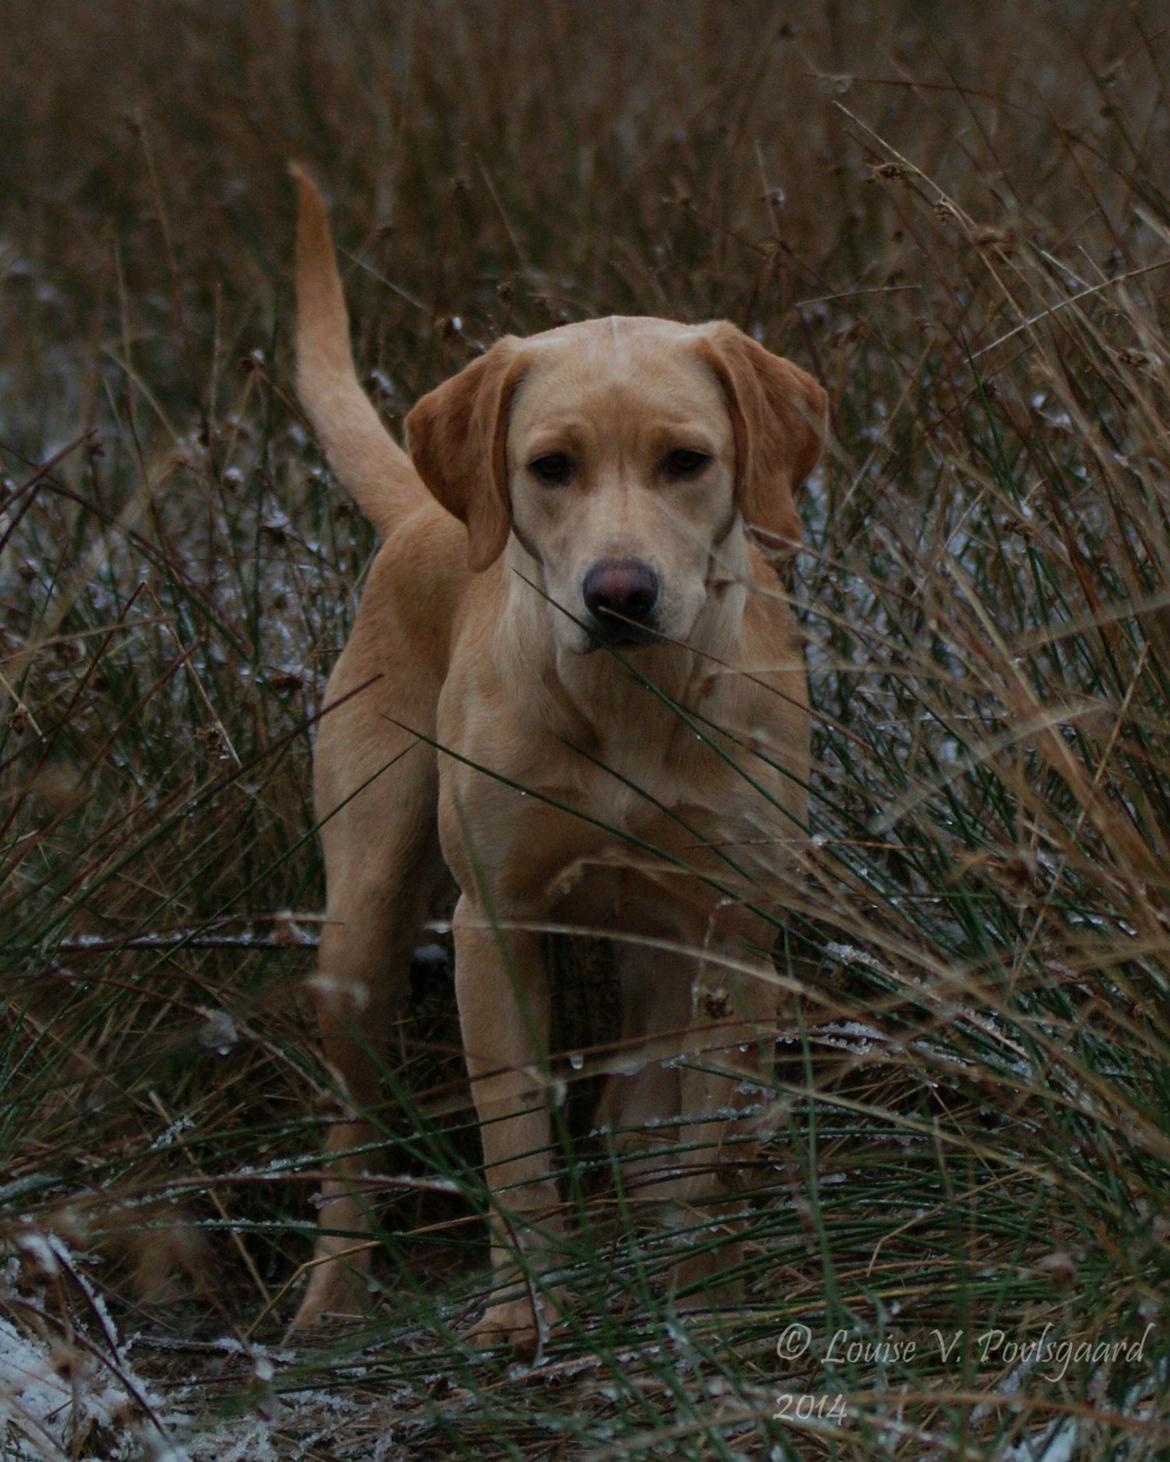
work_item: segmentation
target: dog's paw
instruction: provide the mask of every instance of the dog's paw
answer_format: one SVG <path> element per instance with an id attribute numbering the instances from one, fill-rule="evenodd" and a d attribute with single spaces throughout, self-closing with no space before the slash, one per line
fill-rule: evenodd
<path id="1" fill-rule="evenodd" d="M 534 1312 L 531 1297 L 524 1295 L 489 1307 L 468 1333 L 468 1340 L 474 1347 L 487 1348 L 508 1345 L 518 1359 L 533 1360 L 540 1351 L 543 1341 L 558 1322 L 561 1312 L 558 1304 L 545 1295 L 537 1295 L 536 1302 L 540 1309 L 539 1317 Z"/>
<path id="2" fill-rule="evenodd" d="M 669 1286 L 677 1311 L 684 1312 L 702 1310 L 736 1310 L 743 1304 L 743 1280 L 733 1272 L 741 1259 L 740 1243 L 734 1241 L 689 1255 L 677 1263 L 670 1271 Z"/>
<path id="3" fill-rule="evenodd" d="M 322 1327 L 329 1324 L 352 1322 L 362 1318 L 369 1310 L 369 1296 L 364 1275 L 355 1273 L 335 1264 L 324 1264 L 312 1271 L 306 1292 L 288 1330 L 289 1334 Z"/>

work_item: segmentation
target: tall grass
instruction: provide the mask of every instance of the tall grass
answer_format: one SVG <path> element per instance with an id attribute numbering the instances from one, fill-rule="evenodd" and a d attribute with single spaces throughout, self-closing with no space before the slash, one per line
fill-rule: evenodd
<path id="1" fill-rule="evenodd" d="M 7 1456 L 163 1456 L 163 1435 L 194 1457 L 536 1456 L 1134 1458 L 1166 1455 L 1170 1097 L 1168 1070 L 1170 665 L 1167 510 L 1170 55 L 1160 6 L 831 4 L 812 18 L 766 3 L 263 3 L 244 7 L 127 0 L 109 7 L 8 5 L 0 73 L 0 870 L 0 1245 L 0 1370 Z M 308 792 L 311 736 L 374 542 L 330 479 L 290 394 L 290 155 L 306 159 L 333 193 L 362 370 L 389 421 L 496 335 L 614 311 L 732 319 L 814 371 L 831 392 L 835 441 L 801 502 L 807 540 L 794 577 L 816 707 L 811 853 L 801 889 L 785 891 L 779 970 L 801 983 L 769 1102 L 776 1131 L 747 1198 L 746 1303 L 736 1314 L 677 1315 L 662 1290 L 666 1245 L 623 1221 L 604 1140 L 588 1134 L 587 1102 L 614 1038 L 612 984 L 603 952 L 554 950 L 560 1024 L 570 1102 L 556 1157 L 576 1219 L 562 1261 L 574 1306 L 535 1369 L 465 1350 L 460 1327 L 486 1294 L 485 1198 L 449 983 L 433 950 L 388 1061 L 379 1303 L 370 1324 L 295 1347 L 281 1341 L 311 1237 L 322 1127 L 339 1109 L 303 1000 L 323 893 Z"/>

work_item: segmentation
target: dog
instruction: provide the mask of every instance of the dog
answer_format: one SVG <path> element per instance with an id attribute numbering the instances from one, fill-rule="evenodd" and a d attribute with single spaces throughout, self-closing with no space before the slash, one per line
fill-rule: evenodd
<path id="1" fill-rule="evenodd" d="M 315 749 L 314 792 L 326 867 L 327 902 L 314 991 L 327 1060 L 337 1074 L 348 1108 L 329 1133 L 316 1255 L 295 1325 L 363 1308 L 372 1222 L 362 1195 L 379 1099 L 378 1058 L 407 987 L 413 941 L 449 871 L 460 891 L 452 922 L 459 1021 L 492 1200 L 491 1253 L 498 1289 L 470 1338 L 533 1355 L 561 1306 L 560 1292 L 539 1283 L 561 1232 L 560 1202 L 550 1163 L 549 994 L 540 931 L 562 925 L 612 935 L 622 992 L 622 1063 L 607 1079 L 600 1114 L 628 1156 L 627 1187 L 668 1215 L 712 1213 L 760 1134 L 740 1109 L 768 1066 L 785 986 L 769 956 L 804 847 L 810 723 L 801 645 L 777 560 L 800 544 L 795 494 L 820 457 L 827 429 L 827 395 L 809 375 L 726 322 L 690 325 L 649 317 L 615 317 L 563 325 L 526 338 L 505 337 L 415 404 L 404 422 L 408 456 L 386 430 L 355 377 L 344 298 L 323 201 L 297 166 L 297 395 L 334 471 L 381 537 L 351 634 L 330 677 Z M 704 1305 L 731 1293 L 706 1259 L 679 1263 L 675 1290 Z"/>

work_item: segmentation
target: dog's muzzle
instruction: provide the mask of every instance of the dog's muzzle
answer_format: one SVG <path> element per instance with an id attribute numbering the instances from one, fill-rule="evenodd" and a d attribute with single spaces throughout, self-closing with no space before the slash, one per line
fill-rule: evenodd
<path id="1" fill-rule="evenodd" d="M 660 591 L 658 575 L 648 564 L 639 559 L 600 560 L 588 570 L 583 581 L 582 594 L 589 617 L 588 628 L 597 645 L 627 645 L 647 643 L 655 639 L 655 613 Z"/>

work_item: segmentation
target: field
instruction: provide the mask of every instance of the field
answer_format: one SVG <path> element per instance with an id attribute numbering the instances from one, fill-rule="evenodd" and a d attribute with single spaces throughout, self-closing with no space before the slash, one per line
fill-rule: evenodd
<path id="1" fill-rule="evenodd" d="M 1153 1459 L 1170 1455 L 1170 36 L 1163 5 L 838 0 L 808 8 L 751 0 L 470 0 L 9 3 L 0 82 L 0 1452 L 13 1458 L 351 1459 L 412 1457 Z M 614 1225 L 605 1151 L 590 1134 L 587 1104 L 613 1023 L 605 951 L 552 946 L 562 1051 L 577 1050 L 558 1160 L 577 1215 L 563 1270 L 575 1304 L 535 1366 L 469 1350 L 460 1337 L 487 1292 L 485 1192 L 465 1081 L 440 907 L 388 1065 L 379 1295 L 368 1324 L 285 1340 L 311 1244 L 322 1131 L 340 1107 L 307 1000 L 324 889 L 309 794 L 312 732 L 374 548 L 373 534 L 332 480 L 293 397 L 291 351 L 292 157 L 309 165 L 331 199 L 363 380 L 389 423 L 498 335 L 613 312 L 730 319 L 817 375 L 831 394 L 833 442 L 800 501 L 806 541 L 793 573 L 815 710 L 809 877 L 786 910 L 776 963 L 801 989 L 776 1071 L 769 1162 L 750 1196 L 743 1309 L 681 1316 L 662 1295 L 663 1247 Z"/>

